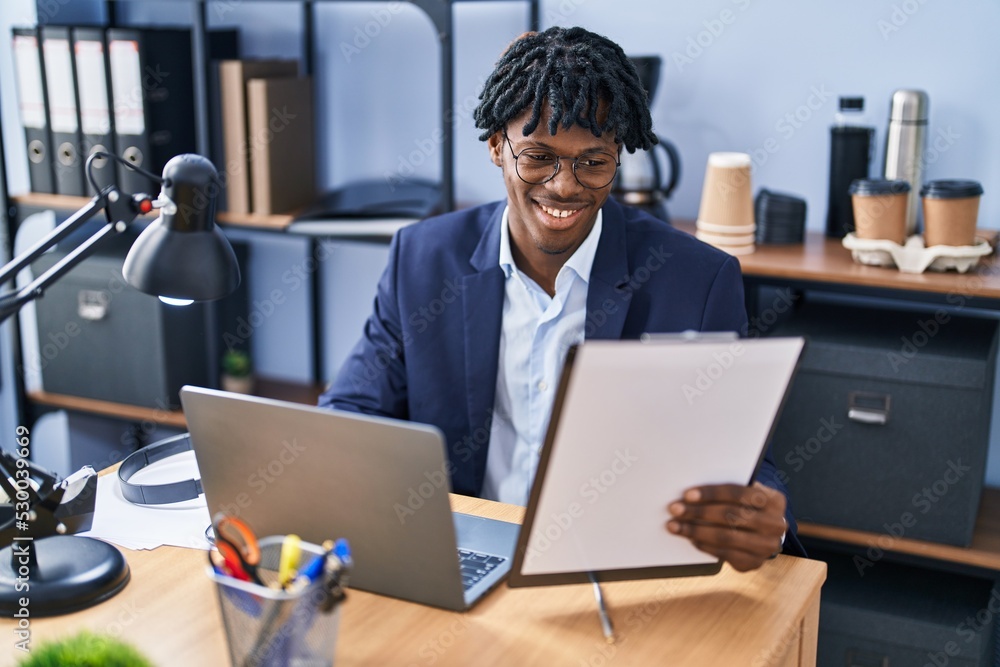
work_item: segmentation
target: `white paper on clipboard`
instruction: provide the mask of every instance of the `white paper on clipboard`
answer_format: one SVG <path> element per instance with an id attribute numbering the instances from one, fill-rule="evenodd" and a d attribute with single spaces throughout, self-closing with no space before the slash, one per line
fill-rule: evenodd
<path id="1" fill-rule="evenodd" d="M 550 433 L 533 488 L 519 575 L 528 576 L 714 564 L 717 559 L 694 548 L 687 539 L 666 531 L 667 505 L 692 486 L 725 483 L 747 484 L 758 465 L 798 363 L 804 343 L 802 337 L 744 340 L 707 338 L 698 342 L 589 341 L 576 348 L 565 384 L 554 433 Z"/>

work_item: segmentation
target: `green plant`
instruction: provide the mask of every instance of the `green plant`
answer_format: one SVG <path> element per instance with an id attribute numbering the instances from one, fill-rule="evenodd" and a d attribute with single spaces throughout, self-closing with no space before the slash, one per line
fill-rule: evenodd
<path id="1" fill-rule="evenodd" d="M 83 631 L 78 634 L 57 641 L 45 642 L 33 649 L 30 657 L 20 663 L 20 667 L 153 667 L 152 662 L 143 656 L 134 648 L 116 639 Z"/>
<path id="2" fill-rule="evenodd" d="M 245 351 L 234 349 L 229 349 L 223 354 L 222 364 L 223 372 L 228 375 L 235 377 L 245 377 L 251 375 L 251 364 L 249 355 Z"/>

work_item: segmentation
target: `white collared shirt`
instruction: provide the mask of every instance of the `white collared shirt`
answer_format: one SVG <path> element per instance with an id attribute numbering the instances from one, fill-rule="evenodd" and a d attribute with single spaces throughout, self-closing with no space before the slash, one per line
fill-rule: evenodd
<path id="1" fill-rule="evenodd" d="M 548 424 L 555 392 L 567 349 L 570 345 L 584 341 L 587 296 L 591 271 L 602 229 L 602 211 L 598 212 L 594 226 L 582 244 L 560 269 L 555 282 L 555 294 L 551 297 L 534 281 L 517 268 L 511 252 L 508 218 L 509 208 L 505 208 L 501 219 L 499 264 L 506 276 L 494 408 L 482 497 L 525 506 Z"/>

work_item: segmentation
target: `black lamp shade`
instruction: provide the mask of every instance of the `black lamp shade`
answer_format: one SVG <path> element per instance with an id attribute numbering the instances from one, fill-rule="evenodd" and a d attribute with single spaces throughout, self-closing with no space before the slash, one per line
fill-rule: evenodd
<path id="1" fill-rule="evenodd" d="M 162 216 L 146 228 L 134 243 L 124 263 L 123 274 L 126 281 L 140 291 L 157 296 L 204 301 L 222 298 L 235 290 L 241 279 L 237 260 L 231 246 L 218 226 L 214 224 L 211 230 L 195 232 L 178 232 L 171 230 Z"/>
<path id="2" fill-rule="evenodd" d="M 211 162 L 200 156 L 187 154 L 175 157 L 168 162 L 163 171 L 164 183 L 161 195 L 172 203 L 162 209 L 162 214 L 139 235 L 127 256 L 123 268 L 123 275 L 127 282 L 138 290 L 158 296 L 201 301 L 218 299 L 232 293 L 240 283 L 240 271 L 234 251 L 220 228 L 214 222 L 216 197 L 219 187 L 217 172 Z"/>

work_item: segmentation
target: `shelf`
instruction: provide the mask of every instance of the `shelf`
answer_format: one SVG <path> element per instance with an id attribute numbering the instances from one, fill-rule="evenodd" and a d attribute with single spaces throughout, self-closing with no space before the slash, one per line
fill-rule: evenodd
<path id="1" fill-rule="evenodd" d="M 92 199 L 88 197 L 38 193 L 28 193 L 21 195 L 11 197 L 12 201 L 20 207 L 25 206 L 40 209 L 54 209 L 72 211 L 78 210 L 88 204 Z"/>
<path id="2" fill-rule="evenodd" d="M 295 213 L 266 215 L 246 214 L 233 214 L 221 210 L 216 217 L 217 222 L 224 227 L 257 229 L 289 233 L 304 236 L 337 239 L 369 239 L 388 241 L 400 229 L 417 222 L 418 218 L 351 218 L 295 222 Z M 89 203 L 91 198 L 39 193 L 29 193 L 11 198 L 19 210 L 24 209 L 31 211 L 52 209 L 62 211 L 76 211 Z"/>
<path id="3" fill-rule="evenodd" d="M 985 488 L 982 496 L 971 546 L 966 548 L 904 538 L 894 538 L 886 533 L 873 533 L 837 527 L 808 523 L 799 523 L 798 535 L 866 547 L 874 547 L 897 553 L 918 556 L 930 559 L 1000 571 L 1000 488 Z"/>
<path id="4" fill-rule="evenodd" d="M 29 209 L 33 211 L 50 209 L 55 210 L 73 212 L 85 206 L 92 200 L 88 197 L 84 197 L 39 193 L 28 193 L 12 197 L 12 202 L 20 209 Z M 216 218 L 219 223 L 225 226 L 285 231 L 291 224 L 294 218 L 294 214 L 274 215 L 258 215 L 246 214 L 234 215 L 224 211 L 218 213 Z M 151 218 L 157 214 L 153 213 L 148 216 L 140 216 Z"/>
<path id="5" fill-rule="evenodd" d="M 186 421 L 181 410 L 167 410 L 137 406 L 87 398 L 58 394 L 42 391 L 30 391 L 25 394 L 30 402 L 49 407 L 93 414 L 138 422 L 149 422 L 181 428 L 186 428 Z M 324 388 L 320 385 L 313 385 L 263 378 L 258 378 L 255 395 L 304 404 L 315 405 Z"/>
<path id="6" fill-rule="evenodd" d="M 149 422 L 182 428 L 187 425 L 180 410 L 171 411 L 155 408 L 149 408 L 87 398 L 52 393 L 44 391 L 27 391 L 26 396 L 27 400 L 33 403 L 50 407 L 123 419 L 128 421 Z"/>
<path id="7" fill-rule="evenodd" d="M 252 214 L 231 214 L 225 210 L 216 214 L 216 221 L 225 226 L 239 228 L 245 228 L 264 229 L 276 231 L 287 231 L 294 219 L 294 214 L 272 214 L 268 215 Z"/>
<path id="8" fill-rule="evenodd" d="M 832 286 L 846 286 L 868 289 L 875 288 L 909 293 L 916 298 L 928 294 L 936 295 L 939 299 L 951 304 L 966 303 L 961 299 L 981 299 L 1000 302 L 1000 261 L 995 254 L 984 258 L 980 263 L 966 274 L 951 272 L 927 272 L 919 274 L 900 273 L 897 269 L 863 265 L 854 262 L 848 249 L 844 248 L 840 240 L 828 238 L 819 232 L 807 232 L 804 244 L 778 245 L 758 245 L 755 253 L 738 257 L 744 276 L 748 278 L 768 278 L 767 282 L 786 281 L 798 284 L 811 283 L 828 288 Z M 688 221 L 676 221 L 674 226 L 694 235 L 695 223 Z M 993 230 L 981 230 L 981 234 L 994 238 L 997 232 Z"/>
<path id="9" fill-rule="evenodd" d="M 334 239 L 376 239 L 389 240 L 397 231 L 418 221 L 418 218 L 386 218 L 384 219 L 353 219 L 331 220 L 315 220 L 293 223 L 286 230 L 290 233 L 305 236 L 313 236 Z"/>

